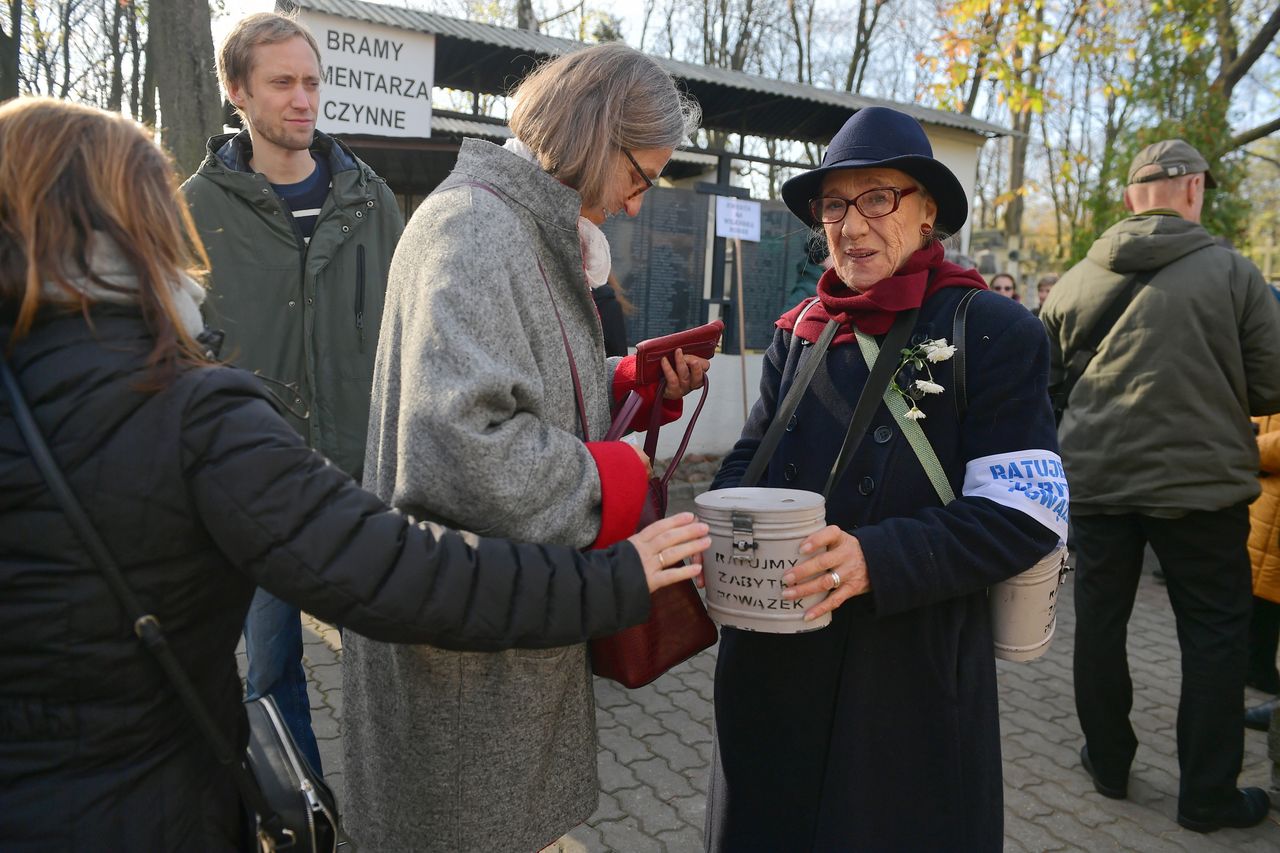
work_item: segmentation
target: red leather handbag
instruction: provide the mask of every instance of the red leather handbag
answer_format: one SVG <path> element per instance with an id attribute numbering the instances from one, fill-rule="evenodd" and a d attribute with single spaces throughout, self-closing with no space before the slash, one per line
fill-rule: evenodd
<path id="1" fill-rule="evenodd" d="M 717 639 L 717 631 L 693 582 L 685 581 L 652 592 L 650 615 L 646 621 L 611 635 L 591 640 L 590 647 L 593 673 L 633 689 L 654 681 L 670 669 L 713 645 Z M 693 429 L 707 396 L 709 386 L 705 377 L 702 394 L 676 454 L 661 477 L 651 477 L 637 530 L 666 516 L 668 485 L 684 454 Z M 624 402 L 604 439 L 616 440 L 622 436 L 642 404 L 640 396 L 634 390 Z M 666 381 L 662 378 L 653 404 L 644 449 L 652 466 L 660 428 L 661 400 Z"/>

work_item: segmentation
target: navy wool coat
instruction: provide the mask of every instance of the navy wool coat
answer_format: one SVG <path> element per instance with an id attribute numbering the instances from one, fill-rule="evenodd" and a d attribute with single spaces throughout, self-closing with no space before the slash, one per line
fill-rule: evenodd
<path id="1" fill-rule="evenodd" d="M 923 427 L 959 499 L 943 508 L 919 461 L 882 402 L 847 472 L 828 498 L 827 521 L 857 535 L 867 561 L 871 590 L 836 609 L 830 627 L 796 636 L 723 630 L 715 683 L 717 749 L 709 803 L 708 846 L 710 850 L 1001 850 L 1003 839 L 1001 761 L 995 669 L 986 588 L 1030 567 L 1065 537 L 1065 516 L 1054 526 L 1028 510 L 1033 501 L 980 475 L 998 463 L 1039 451 L 1041 474 L 1057 460 L 1056 431 L 1047 396 L 1048 342 L 1041 323 L 1017 302 L 979 291 L 969 308 L 964 342 L 967 408 L 962 418 L 957 411 L 952 359 L 930 366 L 945 391 L 920 400 Z M 830 348 L 759 484 L 822 492 L 869 371 L 856 343 Z M 779 329 L 765 358 L 759 399 L 738 442 L 718 473 L 714 489 L 737 485 L 811 345 Z M 955 310 L 967 288 L 937 291 L 921 308 L 912 340 L 951 338 Z"/>

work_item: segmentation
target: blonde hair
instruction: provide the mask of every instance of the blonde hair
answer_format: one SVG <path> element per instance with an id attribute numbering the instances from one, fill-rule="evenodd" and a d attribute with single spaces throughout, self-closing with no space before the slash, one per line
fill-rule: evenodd
<path id="1" fill-rule="evenodd" d="M 240 20 L 222 42 L 217 57 L 217 73 L 224 92 L 230 93 L 231 83 L 247 88 L 254 64 L 254 49 L 259 46 L 281 43 L 297 37 L 303 38 L 316 55 L 318 65 L 322 63 L 319 47 L 312 34 L 292 16 L 273 12 L 254 13 Z M 248 120 L 243 112 L 233 105 L 242 120 Z"/>
<path id="2" fill-rule="evenodd" d="M 619 43 L 591 47 L 548 61 L 523 80 L 513 93 L 517 102 L 508 123 L 515 136 L 534 151 L 544 169 L 579 192 L 586 206 L 600 203 L 614 170 L 618 152 L 677 147 L 696 130 L 702 114 L 698 106 L 653 59 Z"/>
<path id="3" fill-rule="evenodd" d="M 0 106 L 0 306 L 16 312 L 10 346 L 27 335 L 45 303 L 75 307 L 87 315 L 90 301 L 70 280 L 84 277 L 103 289 L 121 290 L 96 276 L 88 261 L 98 233 L 112 238 L 138 275 L 138 304 L 156 342 L 148 359 L 157 386 L 170 380 L 179 361 L 203 362 L 201 350 L 180 321 L 169 284 L 182 272 L 201 277 L 209 264 L 185 203 L 181 202 L 172 160 L 152 141 L 146 128 L 116 113 L 48 98 L 21 97 Z M 55 286 L 60 295 L 51 298 L 46 291 L 46 282 Z"/>

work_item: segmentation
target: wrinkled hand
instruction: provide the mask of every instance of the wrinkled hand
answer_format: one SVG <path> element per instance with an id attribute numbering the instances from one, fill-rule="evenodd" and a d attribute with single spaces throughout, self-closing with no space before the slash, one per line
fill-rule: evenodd
<path id="1" fill-rule="evenodd" d="M 692 513 L 685 512 L 653 523 L 628 539 L 640 554 L 651 593 L 663 587 L 699 576 L 701 572 L 701 564 L 697 562 L 687 566 L 682 564 L 685 559 L 699 555 L 710 547 L 710 538 L 706 536 L 709 528 L 706 524 L 698 521 Z"/>
<path id="2" fill-rule="evenodd" d="M 664 358 L 661 363 L 666 380 L 664 398 L 673 400 L 682 398 L 692 391 L 702 387 L 704 375 L 709 368 L 709 360 L 691 355 L 684 355 L 682 349 L 676 348 L 674 356 L 674 367 L 670 358 Z"/>
<path id="3" fill-rule="evenodd" d="M 870 591 L 870 582 L 864 556 L 857 538 L 833 524 L 815 533 L 803 542 L 800 549 L 801 554 L 819 553 L 785 573 L 782 580 L 786 588 L 782 594 L 784 599 L 793 600 L 823 593 L 829 593 L 822 601 L 805 612 L 804 619 L 810 621 L 836 609 L 849 599 Z M 832 570 L 839 574 L 840 585 L 833 590 L 834 580 Z"/>

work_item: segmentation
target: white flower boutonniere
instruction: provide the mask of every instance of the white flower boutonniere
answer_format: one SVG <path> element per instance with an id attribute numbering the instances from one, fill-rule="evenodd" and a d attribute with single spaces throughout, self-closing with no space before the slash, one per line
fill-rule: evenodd
<path id="1" fill-rule="evenodd" d="M 892 390 L 900 394 L 909 407 L 905 417 L 914 420 L 924 419 L 926 415 L 918 407 L 916 401 L 926 395 L 939 394 L 945 390 L 942 385 L 933 381 L 930 365 L 949 360 L 955 353 L 957 347 L 948 344 L 946 338 L 925 340 L 915 345 L 901 350 L 901 358 L 891 385 Z M 899 384 L 899 376 L 907 368 L 911 369 L 913 378 L 905 381 L 905 388 Z M 914 372 L 923 371 L 925 378 L 914 378 Z"/>

